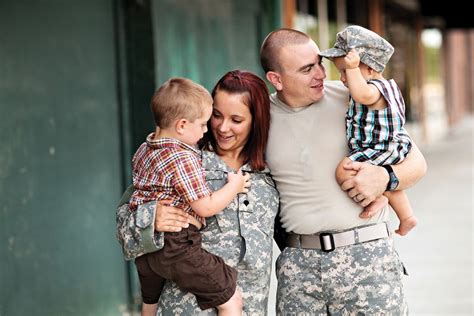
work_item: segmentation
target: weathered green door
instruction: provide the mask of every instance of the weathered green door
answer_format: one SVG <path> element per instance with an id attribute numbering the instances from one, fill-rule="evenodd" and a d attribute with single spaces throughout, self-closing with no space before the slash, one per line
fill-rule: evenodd
<path id="1" fill-rule="evenodd" d="M 115 220 L 113 211 L 121 190 L 120 139 L 114 25 L 114 5 L 112 0 L 90 0 L 72 1 L 54 0 L 32 1 L 18 0 L 12 1 L 2 0 L 0 4 L 0 210 L 0 315 L 119 315 L 127 303 L 124 264 L 114 233 Z"/>

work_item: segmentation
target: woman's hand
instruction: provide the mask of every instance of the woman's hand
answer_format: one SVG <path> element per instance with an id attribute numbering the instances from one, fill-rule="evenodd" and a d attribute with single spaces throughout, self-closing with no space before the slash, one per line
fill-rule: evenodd
<path id="1" fill-rule="evenodd" d="M 171 201 L 167 200 L 163 200 L 156 203 L 155 216 L 155 230 L 161 232 L 178 232 L 182 230 L 182 228 L 186 228 L 189 226 L 190 216 L 192 216 L 181 209 L 173 207 L 168 205 Z"/>

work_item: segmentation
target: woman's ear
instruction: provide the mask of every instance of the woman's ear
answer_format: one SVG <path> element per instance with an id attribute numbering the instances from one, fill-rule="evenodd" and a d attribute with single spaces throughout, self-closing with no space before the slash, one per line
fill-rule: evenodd
<path id="1" fill-rule="evenodd" d="M 269 82 L 274 86 L 277 91 L 281 91 L 283 89 L 283 85 L 282 83 L 280 74 L 277 72 L 272 71 L 268 71 L 266 74 L 266 77 Z"/>
<path id="2" fill-rule="evenodd" d="M 180 135 L 184 134 L 186 126 L 186 124 L 189 122 L 186 119 L 182 118 L 183 119 L 178 119 L 175 123 L 175 128 L 176 132 Z"/>

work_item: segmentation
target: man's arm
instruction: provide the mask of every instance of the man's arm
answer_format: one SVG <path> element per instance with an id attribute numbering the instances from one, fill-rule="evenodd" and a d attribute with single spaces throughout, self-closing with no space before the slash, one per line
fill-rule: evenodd
<path id="1" fill-rule="evenodd" d="M 350 162 L 343 167 L 347 170 L 353 170 L 357 171 L 357 175 L 349 179 L 342 183 L 341 188 L 347 193 L 350 198 L 357 196 L 358 203 L 364 208 L 385 192 L 389 179 L 388 172 L 382 167 L 372 165 L 368 163 Z M 396 190 L 403 190 L 412 186 L 417 182 L 425 175 L 427 168 L 426 162 L 422 154 L 414 142 L 412 142 L 412 149 L 403 162 L 392 166 L 393 169 L 399 180 L 399 184 Z"/>
<path id="2" fill-rule="evenodd" d="M 400 164 L 392 165 L 392 167 L 400 182 L 396 190 L 403 190 L 409 188 L 415 184 L 426 174 L 427 170 L 427 166 L 426 161 L 424 157 L 419 149 L 412 140 L 412 148 L 406 159 Z"/>

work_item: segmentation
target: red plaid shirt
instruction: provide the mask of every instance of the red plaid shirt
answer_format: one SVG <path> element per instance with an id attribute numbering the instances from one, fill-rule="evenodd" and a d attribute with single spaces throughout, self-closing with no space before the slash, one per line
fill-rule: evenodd
<path id="1" fill-rule="evenodd" d="M 205 179 L 205 173 L 203 168 L 198 150 L 178 140 L 170 138 L 165 138 L 154 140 L 154 132 L 147 137 L 146 142 L 141 145 L 135 154 L 132 161 L 133 169 L 133 182 L 135 190 L 130 200 L 130 209 L 134 210 L 141 204 L 156 200 L 172 200 L 171 205 L 182 209 L 191 214 L 201 223 L 205 225 L 205 219 L 196 214 L 192 209 L 189 203 L 204 197 L 211 195 L 212 192 L 207 185 Z"/>

